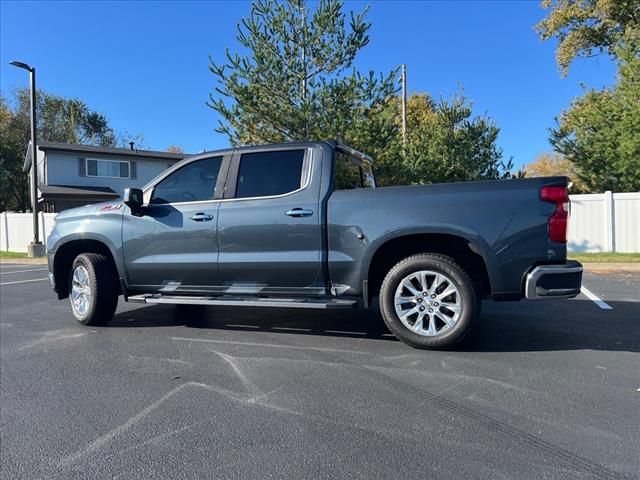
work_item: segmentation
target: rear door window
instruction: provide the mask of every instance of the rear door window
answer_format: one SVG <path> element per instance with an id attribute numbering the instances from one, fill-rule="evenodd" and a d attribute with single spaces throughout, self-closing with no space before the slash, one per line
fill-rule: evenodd
<path id="1" fill-rule="evenodd" d="M 275 151 L 251 153 L 246 153 L 241 155 L 236 187 L 236 198 L 245 198 L 271 196 L 289 193 L 299 189 L 302 184 L 305 149 L 297 150 Z"/>

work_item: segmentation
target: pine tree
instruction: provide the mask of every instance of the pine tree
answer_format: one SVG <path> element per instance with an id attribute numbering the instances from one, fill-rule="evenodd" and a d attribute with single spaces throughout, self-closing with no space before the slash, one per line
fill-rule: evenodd
<path id="1" fill-rule="evenodd" d="M 370 72 L 362 74 L 352 66 L 359 51 L 369 43 L 368 31 L 372 25 L 365 20 L 367 9 L 357 14 L 351 13 L 348 21 L 343 9 L 343 2 L 335 0 L 321 0 L 315 9 L 310 9 L 304 0 L 289 0 L 283 3 L 272 0 L 254 0 L 249 18 L 242 19 L 238 26 L 237 40 L 248 52 L 245 56 L 227 50 L 225 63 L 217 63 L 210 58 L 210 69 L 217 81 L 215 92 L 210 95 L 209 105 L 222 117 L 216 130 L 227 135 L 233 145 L 317 140 L 339 138 L 375 155 L 397 133 L 393 119 L 378 116 L 386 99 L 396 91 L 396 71 L 383 76 Z"/>

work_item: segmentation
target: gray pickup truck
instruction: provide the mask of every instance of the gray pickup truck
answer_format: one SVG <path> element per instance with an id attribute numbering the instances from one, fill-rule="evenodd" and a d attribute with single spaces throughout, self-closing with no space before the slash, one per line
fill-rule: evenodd
<path id="1" fill-rule="evenodd" d="M 74 317 L 83 324 L 102 324 L 112 319 L 120 294 L 125 300 L 155 304 L 185 304 L 318 309 L 368 307 L 378 303 L 387 327 L 401 340 L 417 348 L 449 348 L 461 340 L 477 320 L 483 299 L 506 300 L 568 298 L 578 295 L 581 285 L 582 265 L 566 259 L 566 237 L 569 209 L 566 177 L 557 177 L 376 188 L 371 158 L 341 142 L 320 142 L 244 147 L 200 154 L 181 161 L 140 189 L 126 189 L 122 201 L 90 205 L 59 213 L 47 242 L 50 281 L 59 299 L 68 298 Z"/>

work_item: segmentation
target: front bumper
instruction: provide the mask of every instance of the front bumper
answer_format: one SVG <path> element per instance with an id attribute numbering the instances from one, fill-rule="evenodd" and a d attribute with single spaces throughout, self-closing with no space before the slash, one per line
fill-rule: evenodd
<path id="1" fill-rule="evenodd" d="M 525 282 L 525 298 L 532 300 L 539 300 L 555 298 L 571 298 L 576 296 L 580 293 L 583 267 L 578 261 L 568 261 L 564 264 L 552 265 L 542 265 L 535 267 L 532 271 L 527 274 Z"/>

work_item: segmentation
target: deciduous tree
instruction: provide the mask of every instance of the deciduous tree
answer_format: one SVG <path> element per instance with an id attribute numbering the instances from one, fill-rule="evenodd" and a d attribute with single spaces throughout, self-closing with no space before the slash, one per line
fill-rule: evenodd
<path id="1" fill-rule="evenodd" d="M 542 40 L 554 38 L 558 40 L 556 55 L 557 62 L 563 73 L 563 76 L 567 74 L 571 63 L 576 57 L 589 57 L 601 53 L 607 53 L 615 56 L 615 50 L 623 38 L 633 30 L 640 28 L 640 0 L 542 0 L 542 7 L 549 10 L 548 16 L 535 26 Z"/>
<path id="2" fill-rule="evenodd" d="M 166 151 L 170 153 L 174 153 L 183 154 L 184 152 L 183 148 L 181 146 L 175 145 L 169 145 L 171 146 L 167 147 Z"/>
<path id="3" fill-rule="evenodd" d="M 572 183 L 570 190 L 571 193 L 588 193 L 586 186 L 578 174 L 576 165 L 562 155 L 556 152 L 549 153 L 541 153 L 535 160 L 524 167 L 526 177 L 564 176 L 568 177 Z"/>
<path id="4" fill-rule="evenodd" d="M 110 146 L 115 144 L 115 134 L 104 115 L 88 107 L 85 102 L 76 98 L 67 98 L 38 90 L 37 99 L 37 125 L 39 138 L 47 141 Z M 16 89 L 14 114 L 15 120 L 28 141 L 29 137 L 30 113 L 30 94 L 27 88 Z"/>
<path id="5" fill-rule="evenodd" d="M 25 211 L 30 205 L 27 178 L 22 169 L 25 155 L 30 138 L 30 102 L 28 89 L 16 89 L 12 103 L 8 102 L 5 97 L 0 97 L 0 182 L 0 211 L 9 210 Z M 81 100 L 62 97 L 38 90 L 37 95 L 37 117 L 38 139 L 48 141 L 111 146 L 115 145 L 116 137 L 105 116 L 97 111 L 91 109 Z"/>
<path id="6" fill-rule="evenodd" d="M 617 82 L 613 87 L 599 91 L 592 90 L 574 101 L 568 109 L 559 116 L 557 129 L 552 130 L 551 141 L 555 149 L 576 165 L 578 175 L 590 192 L 615 191 L 640 191 L 640 44 L 637 40 L 617 47 L 618 65 Z"/>
<path id="7" fill-rule="evenodd" d="M 499 130 L 493 121 L 485 116 L 473 116 L 470 102 L 461 95 L 456 95 L 449 101 L 443 99 L 436 103 L 429 95 L 414 95 L 409 98 L 407 115 L 408 133 L 407 145 L 403 147 L 401 135 L 397 135 L 394 140 L 392 149 L 383 156 L 377 171 L 382 174 L 383 182 L 417 184 L 486 179 L 511 178 L 513 166 L 511 159 L 503 161 L 503 153 L 497 144 Z M 396 159 L 400 159 L 401 169 L 397 165 Z M 399 108 L 397 99 L 394 108 Z"/>
<path id="8" fill-rule="evenodd" d="M 0 95 L 0 211 L 13 210 L 23 211 L 29 207 L 29 195 L 26 177 L 22 170 L 22 163 L 26 149 L 24 142 L 24 132 L 17 128 L 14 113 L 9 107 L 6 98 Z"/>

